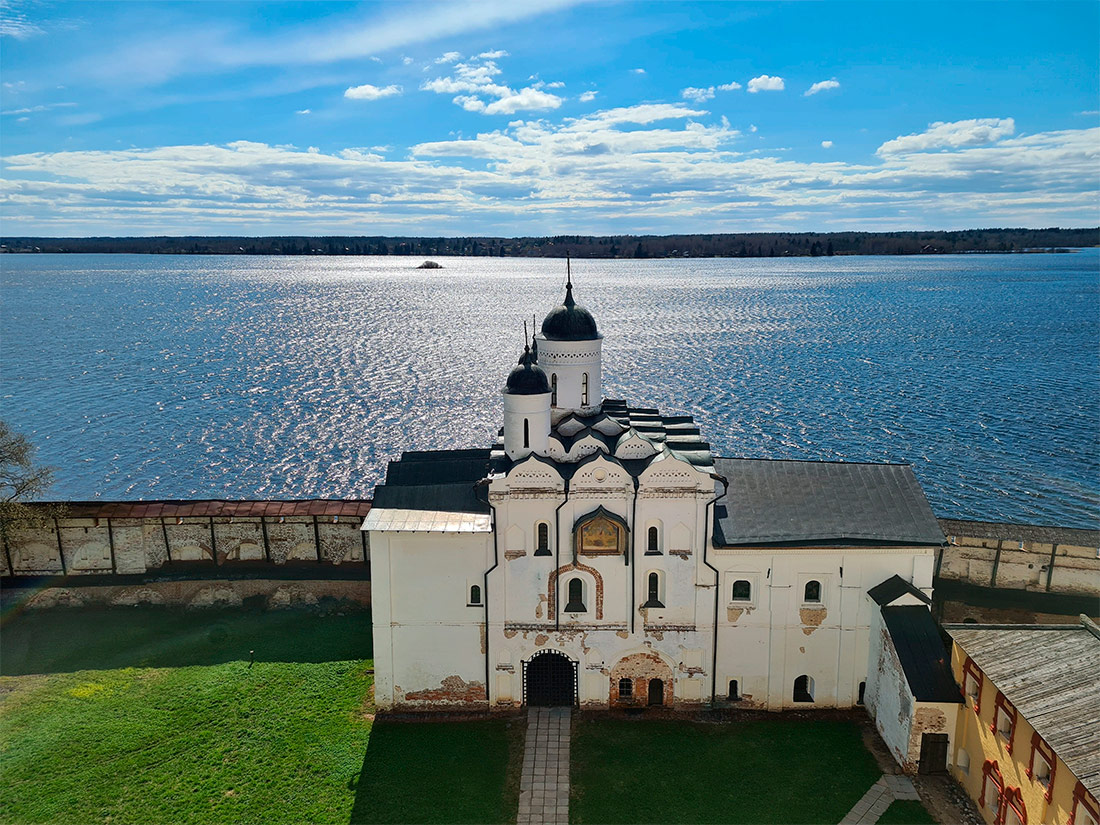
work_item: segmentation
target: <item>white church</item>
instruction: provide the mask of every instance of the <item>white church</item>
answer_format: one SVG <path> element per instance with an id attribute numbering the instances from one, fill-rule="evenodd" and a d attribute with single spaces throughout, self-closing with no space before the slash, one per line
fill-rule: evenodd
<path id="1" fill-rule="evenodd" d="M 575 302 L 570 281 L 562 304 L 550 312 L 503 386 L 503 429 L 492 449 L 408 452 L 390 465 L 365 523 L 371 550 L 376 705 L 383 709 L 505 708 L 524 705 L 573 705 L 596 708 L 715 704 L 773 710 L 862 705 L 869 674 L 882 655 L 881 593 L 919 605 L 930 598 L 935 552 L 945 538 L 909 465 L 722 458 L 714 455 L 691 418 L 603 397 L 602 336 L 591 313 Z"/>

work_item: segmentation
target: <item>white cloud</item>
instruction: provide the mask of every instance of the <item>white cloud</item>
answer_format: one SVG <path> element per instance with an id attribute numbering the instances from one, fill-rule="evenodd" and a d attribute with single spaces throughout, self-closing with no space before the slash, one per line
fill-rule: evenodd
<path id="1" fill-rule="evenodd" d="M 645 74 L 646 70 L 643 68 L 633 68 L 630 72 L 637 74 Z"/>
<path id="2" fill-rule="evenodd" d="M 742 84 L 735 81 L 725 84 L 719 85 L 717 88 L 722 91 L 733 91 L 738 90 L 742 88 Z"/>
<path id="3" fill-rule="evenodd" d="M 702 103 L 715 97 L 715 88 L 712 86 L 706 88 L 688 87 L 681 90 L 681 97 L 685 99 L 698 103 Z"/>
<path id="4" fill-rule="evenodd" d="M 991 143 L 1012 135 L 1015 130 L 1014 118 L 985 118 L 950 122 L 934 122 L 923 133 L 900 136 L 884 143 L 877 149 L 877 154 L 881 156 L 927 151 L 933 149 L 954 149 Z"/>
<path id="5" fill-rule="evenodd" d="M 303 115 L 311 114 L 311 109 L 307 108 L 304 109 L 296 111 L 296 114 Z"/>
<path id="6" fill-rule="evenodd" d="M 816 82 L 804 93 L 804 96 L 811 96 L 823 91 L 835 89 L 840 87 L 839 82 L 834 79 Z"/>
<path id="7" fill-rule="evenodd" d="M 509 56 L 508 52 L 504 50 L 496 50 L 492 51 L 481 52 L 477 57 L 481 59 L 494 60 L 504 57 Z"/>
<path id="8" fill-rule="evenodd" d="M 400 95 L 403 91 L 401 86 L 397 85 L 390 85 L 382 88 L 369 84 L 364 84 L 356 87 L 350 87 L 344 92 L 344 97 L 348 99 L 357 100 L 371 101 L 391 96 Z"/>
<path id="9" fill-rule="evenodd" d="M 581 93 L 578 99 L 581 102 L 590 102 L 595 99 L 598 93 L 597 91 L 589 90 Z"/>
<path id="10" fill-rule="evenodd" d="M 833 141 L 829 140 L 824 140 L 821 142 L 821 146 L 826 149 L 830 149 L 834 146 Z"/>
<path id="11" fill-rule="evenodd" d="M 503 72 L 493 59 L 478 57 L 456 64 L 450 76 L 434 78 L 423 83 L 419 89 L 440 94 L 454 94 L 453 102 L 468 111 L 487 115 L 510 114 L 520 111 L 544 111 L 559 108 L 564 99 L 542 89 L 555 88 L 565 85 L 558 81 L 549 83 L 538 81 L 531 85 L 517 90 L 496 80 Z"/>
<path id="12" fill-rule="evenodd" d="M 750 124 L 749 130 L 751 133 L 755 133 L 758 131 L 758 127 L 754 124 Z"/>
<path id="13" fill-rule="evenodd" d="M 414 61 L 413 57 L 407 56 L 403 56 L 402 61 L 403 65 L 411 65 Z"/>
<path id="14" fill-rule="evenodd" d="M 753 78 L 748 82 L 747 91 L 750 93 L 756 93 L 762 91 L 780 91 L 786 89 L 783 78 L 776 76 L 762 75 Z"/>
<path id="15" fill-rule="evenodd" d="M 461 58 L 461 54 L 456 51 L 445 52 L 441 57 L 434 60 L 434 64 L 446 64 L 455 62 Z"/>
<path id="16" fill-rule="evenodd" d="M 75 102 L 57 102 L 59 103 L 43 104 L 15 109 L 1 111 L 0 115 L 21 115 L 49 111 L 58 108 L 65 108 L 78 106 Z"/>
<path id="17" fill-rule="evenodd" d="M 16 8 L 12 2 L 2 2 L 0 6 L 0 37 L 10 37 L 20 40 L 28 39 L 45 33 L 44 29 L 35 23 L 31 22 L 25 14 Z"/>
<path id="18" fill-rule="evenodd" d="M 279 234 L 285 232 L 355 232 L 366 220 L 382 234 L 546 233 L 536 227 L 557 226 L 564 232 L 601 232 L 643 227 L 662 232 L 837 228 L 963 228 L 975 225 L 1094 225 L 1096 196 L 1094 182 L 1100 127 L 1009 137 L 990 143 L 869 157 L 863 162 L 803 162 L 783 156 L 740 152 L 738 132 L 686 104 L 639 104 L 573 118 L 517 120 L 477 135 L 415 145 L 398 160 L 387 160 L 377 148 L 324 151 L 246 142 L 106 151 L 38 152 L 5 157 L 3 189 L 9 208 L 5 218 L 23 234 L 118 234 L 121 226 L 143 234 Z"/>

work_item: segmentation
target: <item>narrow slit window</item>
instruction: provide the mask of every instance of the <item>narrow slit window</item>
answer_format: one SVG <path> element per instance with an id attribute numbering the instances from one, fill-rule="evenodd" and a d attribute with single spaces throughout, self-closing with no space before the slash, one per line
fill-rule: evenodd
<path id="1" fill-rule="evenodd" d="M 647 548 L 646 552 L 649 554 L 660 554 L 659 543 L 659 529 L 655 526 L 648 527 L 647 536 Z"/>
<path id="2" fill-rule="evenodd" d="M 866 681 L 861 681 L 858 686 L 857 705 L 864 705 L 865 701 Z"/>
<path id="3" fill-rule="evenodd" d="M 536 531 L 536 555 L 550 555 L 549 542 L 549 528 L 548 524 L 544 522 L 540 522 L 537 526 Z"/>
<path id="4" fill-rule="evenodd" d="M 523 448 L 529 448 L 529 420 L 525 418 L 524 420 L 523 437 Z"/>
<path id="5" fill-rule="evenodd" d="M 732 592 L 732 601 L 751 601 L 751 583 L 747 580 L 736 580 L 733 585 Z"/>
<path id="6" fill-rule="evenodd" d="M 558 405 L 558 382 L 556 373 L 551 373 L 551 405 L 555 407 Z"/>
<path id="7" fill-rule="evenodd" d="M 582 376 L 581 399 L 581 405 L 586 407 L 589 403 L 589 379 L 587 373 L 583 373 Z"/>
<path id="8" fill-rule="evenodd" d="M 478 606 L 482 605 L 481 588 L 479 585 L 471 585 L 469 592 L 469 600 L 468 604 L 471 606 Z"/>
<path id="9" fill-rule="evenodd" d="M 664 606 L 660 597 L 660 574 L 656 572 L 650 572 L 647 577 L 647 602 L 641 606 L 645 608 L 663 608 Z"/>
<path id="10" fill-rule="evenodd" d="M 739 687 L 738 680 L 730 680 L 728 684 L 728 701 L 732 702 L 741 700 L 741 696 L 739 692 Z"/>
<path id="11" fill-rule="evenodd" d="M 564 612 L 571 613 L 586 612 L 586 608 L 584 602 L 584 584 L 582 580 L 578 578 L 572 578 L 568 583 L 568 600 Z"/>

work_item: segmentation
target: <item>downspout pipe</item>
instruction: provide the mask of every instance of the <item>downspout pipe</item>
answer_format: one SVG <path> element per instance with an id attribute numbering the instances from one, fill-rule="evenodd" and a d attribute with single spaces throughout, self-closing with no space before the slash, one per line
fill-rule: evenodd
<path id="1" fill-rule="evenodd" d="M 705 511 L 703 545 L 703 563 L 715 573 L 714 612 L 712 648 L 712 687 L 711 706 L 713 707 L 716 701 L 717 657 L 718 647 L 718 625 L 720 588 L 721 584 L 719 571 L 707 560 L 707 552 L 712 538 L 713 528 L 710 521 L 710 514 L 715 503 L 726 495 L 728 491 L 729 483 L 727 479 L 712 472 L 710 478 L 723 484 L 723 490 L 706 504 Z"/>
<path id="2" fill-rule="evenodd" d="M 499 532 L 497 528 L 497 522 L 496 509 L 489 498 L 487 486 L 490 480 L 488 477 L 479 481 L 475 486 L 475 498 L 480 488 L 485 487 L 486 491 L 485 501 L 491 509 L 491 528 L 493 535 L 493 565 L 484 572 L 483 579 L 484 621 L 485 633 L 485 687 L 487 708 L 491 708 L 490 691 L 490 640 L 489 609 L 489 595 L 488 591 L 489 575 L 499 566 Z"/>
<path id="3" fill-rule="evenodd" d="M 632 507 L 631 526 L 631 534 L 628 538 L 629 544 L 628 564 L 630 569 L 630 630 L 631 634 L 635 633 L 636 611 L 635 607 L 636 601 L 636 577 L 635 554 L 635 544 L 637 539 L 636 520 L 637 502 L 640 483 L 638 477 L 634 477 L 634 495 Z"/>
<path id="4" fill-rule="evenodd" d="M 564 499 L 555 509 L 555 615 L 554 619 L 556 631 L 560 629 L 560 604 L 561 600 L 560 585 L 560 560 L 561 534 L 560 511 L 568 501 L 569 493 L 569 478 L 564 478 Z"/>

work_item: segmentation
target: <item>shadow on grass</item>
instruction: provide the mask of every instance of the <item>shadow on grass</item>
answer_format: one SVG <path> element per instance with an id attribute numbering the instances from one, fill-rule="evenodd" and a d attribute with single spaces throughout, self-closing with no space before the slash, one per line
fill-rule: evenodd
<path id="1" fill-rule="evenodd" d="M 525 720 L 521 718 L 498 718 L 460 722 L 420 721 L 406 722 L 381 719 L 374 723 L 357 785 L 350 823 L 513 823 L 516 817 Z"/>
<path id="2" fill-rule="evenodd" d="M 253 650 L 256 662 L 316 662 L 373 659 L 371 616 L 369 611 L 332 612 L 320 609 L 287 609 L 267 612 L 242 608 L 187 610 L 177 607 L 62 608 L 26 611 L 5 618 L 0 626 L 0 674 L 7 676 L 135 667 L 172 667 L 219 664 L 234 661 L 248 661 Z"/>

